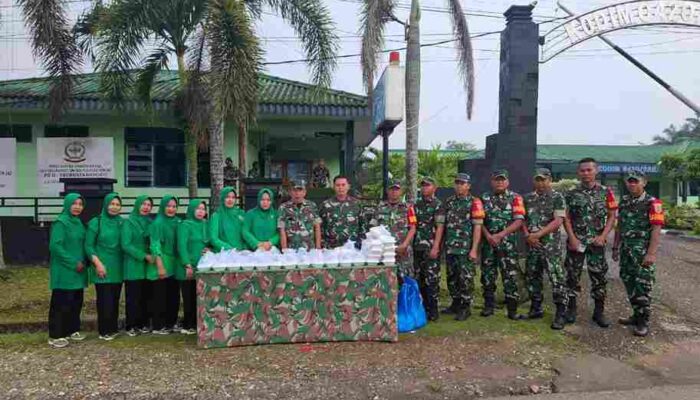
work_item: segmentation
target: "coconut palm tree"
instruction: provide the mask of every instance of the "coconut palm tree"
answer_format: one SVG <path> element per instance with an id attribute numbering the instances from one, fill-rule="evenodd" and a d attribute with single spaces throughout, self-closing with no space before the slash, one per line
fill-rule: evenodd
<path id="1" fill-rule="evenodd" d="M 663 135 L 657 135 L 653 137 L 653 144 L 660 144 L 665 145 L 676 144 L 683 141 L 690 140 L 696 140 L 700 139 L 700 114 L 695 117 L 687 118 L 685 123 L 679 128 L 672 124 L 663 131 Z"/>
<path id="2" fill-rule="evenodd" d="M 407 43 L 406 64 L 406 166 L 407 186 L 415 189 L 417 181 L 420 96 L 420 0 L 412 0 L 408 24 L 403 22 L 394 14 L 396 4 L 395 0 L 365 0 L 361 12 L 361 33 L 363 37 L 362 43 L 361 62 L 363 70 L 363 79 L 370 99 L 378 62 L 378 57 L 384 46 L 384 33 L 388 22 L 398 22 L 405 26 Z M 474 99 L 474 70 L 473 51 L 466 18 L 459 0 L 446 0 L 450 13 L 459 61 L 459 70 L 466 93 L 466 106 L 467 118 L 471 118 Z M 414 200 L 414 190 L 408 190 L 409 200 Z"/>
<path id="3" fill-rule="evenodd" d="M 210 160 L 212 199 L 218 199 L 217 193 L 223 183 L 223 120 L 231 116 L 242 134 L 239 138 L 244 146 L 246 127 L 255 121 L 258 89 L 257 77 L 262 68 L 261 60 L 263 52 L 254 30 L 254 21 L 261 19 L 263 8 L 268 8 L 289 22 L 302 41 L 311 70 L 314 83 L 324 86 L 330 85 L 332 71 L 335 66 L 336 38 L 328 11 L 320 0 L 116 0 L 105 6 L 99 2 L 81 20 L 76 30 L 82 36 L 81 44 L 94 45 L 96 69 L 103 72 L 102 91 L 115 100 L 125 99 L 133 91 L 149 105 L 152 84 L 157 73 L 168 66 L 169 57 L 176 56 L 180 90 L 177 101 L 178 109 L 186 120 L 186 155 L 188 162 L 188 186 L 191 197 L 195 197 L 197 188 L 197 142 L 209 133 Z M 154 43 L 154 47 L 142 58 L 145 48 Z M 129 73 L 136 68 L 137 74 Z"/>

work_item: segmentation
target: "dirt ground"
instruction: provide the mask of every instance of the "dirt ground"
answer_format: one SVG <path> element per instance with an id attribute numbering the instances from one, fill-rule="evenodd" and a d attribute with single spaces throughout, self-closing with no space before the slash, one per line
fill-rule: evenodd
<path id="1" fill-rule="evenodd" d="M 120 338 L 110 343 L 98 342 L 92 332 L 86 342 L 59 351 L 47 348 L 45 333 L 10 334 L 0 335 L 0 398 L 136 398 L 341 399 L 462 399 L 513 394 L 537 394 L 552 391 L 576 391 L 605 390 L 609 386 L 633 386 L 649 381 L 656 385 L 697 383 L 700 371 L 700 296 L 700 244 L 664 237 L 659 257 L 652 335 L 644 339 L 633 338 L 627 329 L 617 324 L 606 331 L 590 322 L 591 301 L 583 301 L 577 324 L 558 334 L 550 330 L 551 307 L 544 321 L 509 322 L 501 309 L 495 317 L 484 319 L 475 314 L 468 322 L 460 323 L 444 319 L 414 334 L 401 335 L 399 343 L 343 343 L 258 346 L 216 350 L 197 350 L 193 338 L 184 336 Z M 615 267 L 611 262 L 608 313 L 613 320 L 630 312 Z"/>

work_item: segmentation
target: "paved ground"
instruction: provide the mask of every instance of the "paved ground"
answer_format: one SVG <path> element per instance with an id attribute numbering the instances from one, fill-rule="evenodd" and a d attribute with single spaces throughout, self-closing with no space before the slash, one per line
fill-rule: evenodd
<path id="1" fill-rule="evenodd" d="M 539 396 L 538 399 L 545 400 L 657 400 L 661 399 L 668 400 L 696 400 L 700 398 L 700 386 L 695 385 L 693 386 L 667 386 L 645 389 L 626 391 L 613 391 L 599 392 L 577 393 L 554 394 Z M 514 397 L 500 397 L 498 398 L 493 398 L 493 400 L 512 400 Z"/>

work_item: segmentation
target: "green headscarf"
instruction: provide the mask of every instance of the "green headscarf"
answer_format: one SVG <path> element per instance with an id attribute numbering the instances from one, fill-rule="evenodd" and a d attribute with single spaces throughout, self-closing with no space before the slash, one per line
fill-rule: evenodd
<path id="1" fill-rule="evenodd" d="M 232 207 L 226 207 L 225 202 L 226 197 L 231 193 L 236 193 L 233 187 L 224 187 L 221 192 L 220 197 L 221 204 L 212 217 L 210 224 L 212 245 L 216 251 L 232 249 L 241 250 L 245 248 L 242 238 L 242 233 L 244 221 L 244 213 L 240 208 L 235 205 Z"/>
<path id="2" fill-rule="evenodd" d="M 148 266 L 145 259 L 146 255 L 150 253 L 148 247 L 149 227 L 151 223 L 150 215 L 140 215 L 140 209 L 144 202 L 149 201 L 153 204 L 153 199 L 146 195 L 142 195 L 136 199 L 129 217 L 123 225 L 121 235 L 122 249 L 124 253 L 124 280 L 141 280 L 146 278 L 146 273 Z"/>
<path id="3" fill-rule="evenodd" d="M 77 199 L 81 199 L 83 203 L 83 206 L 85 206 L 85 200 L 80 194 L 76 193 L 67 193 L 64 198 L 62 211 L 56 219 L 64 223 L 69 227 L 79 226 L 83 227 L 82 222 L 79 217 L 73 216 L 71 213 L 71 208 L 73 204 Z"/>
<path id="4" fill-rule="evenodd" d="M 279 245 L 279 234 L 277 226 L 278 213 L 274 206 L 274 192 L 268 188 L 263 188 L 258 192 L 257 199 L 257 206 L 246 213 L 245 222 L 245 226 L 243 235 L 246 242 L 251 249 L 256 249 L 260 242 L 270 241 L 274 247 Z M 264 210 L 260 207 L 260 203 L 264 194 L 268 193 L 270 200 L 270 208 Z"/>
<path id="5" fill-rule="evenodd" d="M 150 220 L 150 216 L 146 215 L 145 216 L 140 214 L 140 209 L 145 201 L 150 201 L 153 206 L 153 200 L 150 196 L 146 195 L 142 195 L 137 197 L 134 204 L 127 221 L 137 227 L 146 234 L 148 233 L 147 231 Z"/>
<path id="6" fill-rule="evenodd" d="M 180 219 L 176 216 L 168 217 L 165 212 L 168 203 L 173 199 L 178 204 L 178 200 L 174 195 L 165 194 L 161 200 L 157 216 L 151 226 L 152 240 L 152 254 L 157 256 L 161 256 L 164 254 L 175 255 L 175 233 Z M 153 243 L 154 242 L 159 240 L 163 243 Z M 153 237 L 153 233 L 156 233 L 156 237 Z"/>
<path id="7" fill-rule="evenodd" d="M 49 248 L 50 252 L 50 288 L 70 290 L 83 289 L 87 284 L 87 275 L 85 270 L 79 273 L 76 269 L 79 261 L 84 261 L 85 256 L 84 249 L 85 229 L 79 217 L 73 216 L 70 211 L 72 205 L 78 199 L 84 199 L 78 193 L 69 193 L 64 197 L 63 210 L 51 228 Z"/>
<path id="8" fill-rule="evenodd" d="M 202 230 L 209 228 L 203 223 L 207 220 L 203 219 L 198 219 L 195 217 L 195 213 L 200 204 L 204 204 L 206 209 L 206 201 L 199 199 L 192 199 L 189 203 L 187 210 L 186 219 L 183 223 L 193 228 L 204 229 Z M 208 243 L 208 232 L 202 232 L 202 237 L 204 241 Z"/>
<path id="9" fill-rule="evenodd" d="M 104 197 L 102 209 L 97 222 L 97 241 L 99 241 L 100 246 L 112 249 L 120 247 L 119 239 L 119 234 L 123 220 L 120 215 L 111 215 L 109 212 L 109 205 L 116 197 L 121 203 L 121 199 L 118 193 L 113 192 L 108 194 Z M 105 230 L 109 230 L 112 233 L 116 233 L 117 241 L 100 241 L 100 236 Z"/>
<path id="10" fill-rule="evenodd" d="M 190 201 L 187 212 L 187 219 L 181 223 L 178 229 L 178 250 L 182 266 L 189 265 L 195 268 L 201 256 L 202 250 L 210 245 L 208 221 L 205 219 L 196 219 L 195 213 L 200 204 L 204 204 L 206 208 L 206 202 L 198 199 L 194 199 Z M 183 268 L 178 268 L 175 275 L 177 280 L 186 280 L 186 270 Z"/>

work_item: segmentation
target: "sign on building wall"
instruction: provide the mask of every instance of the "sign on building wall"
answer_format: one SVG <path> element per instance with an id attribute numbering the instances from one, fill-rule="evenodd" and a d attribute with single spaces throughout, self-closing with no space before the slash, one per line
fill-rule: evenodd
<path id="1" fill-rule="evenodd" d="M 113 138 L 76 138 L 37 138 L 37 171 L 39 194 L 43 196 L 58 196 L 63 189 L 63 185 L 59 182 L 59 178 L 114 178 L 114 172 L 113 167 L 114 161 Z"/>
<path id="2" fill-rule="evenodd" d="M 659 173 L 659 168 L 657 164 L 640 163 L 638 164 L 610 164 L 601 163 L 599 166 L 599 173 L 618 173 L 623 174 L 628 172 L 632 170 L 636 170 L 644 172 L 647 174 L 654 174 Z"/>
<path id="3" fill-rule="evenodd" d="M 0 138 L 0 197 L 12 197 L 16 196 L 16 175 L 17 171 L 16 162 L 16 138 Z"/>

